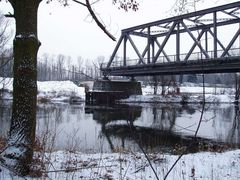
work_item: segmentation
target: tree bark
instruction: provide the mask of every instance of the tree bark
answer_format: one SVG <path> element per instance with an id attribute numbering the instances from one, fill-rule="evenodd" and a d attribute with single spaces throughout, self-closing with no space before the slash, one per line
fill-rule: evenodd
<path id="1" fill-rule="evenodd" d="M 24 175 L 28 174 L 33 155 L 33 147 L 35 139 L 36 117 L 36 108 L 37 86 L 37 54 L 40 44 L 37 37 L 37 17 L 38 7 L 40 3 L 40 0 L 9 0 L 14 10 L 14 15 L 16 22 L 16 33 L 14 41 L 14 65 L 13 69 L 14 73 L 13 92 L 13 97 L 12 116 L 9 137 L 6 149 L 3 155 L 3 159 L 5 164 L 19 174 Z"/>

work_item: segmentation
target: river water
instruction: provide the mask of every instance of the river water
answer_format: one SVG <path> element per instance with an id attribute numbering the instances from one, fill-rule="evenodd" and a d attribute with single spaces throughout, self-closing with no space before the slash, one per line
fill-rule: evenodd
<path id="1" fill-rule="evenodd" d="M 37 114 L 37 124 L 36 131 L 38 142 L 47 144 L 47 148 L 57 150 L 63 150 L 89 152 L 110 152 L 123 150 L 138 151 L 143 147 L 146 151 L 155 152 L 160 152 L 175 153 L 175 149 L 190 145 L 193 147 L 197 144 L 197 148 L 192 148 L 191 152 L 194 151 L 210 151 L 209 146 L 212 150 L 216 150 L 216 146 L 220 145 L 223 147 L 239 148 L 240 142 L 240 117 L 239 108 L 232 104 L 206 104 L 201 123 L 199 121 L 201 116 L 202 104 L 197 104 L 182 105 L 178 104 L 159 104 L 150 103 L 144 104 L 140 103 L 116 105 L 112 106 L 87 106 L 83 103 L 79 104 L 47 103 L 49 104 L 39 104 Z M 6 137 L 10 126 L 11 110 L 11 101 L 0 101 L 0 135 Z M 198 127 L 197 138 L 193 138 Z M 199 147 L 199 143 L 206 148 Z"/>

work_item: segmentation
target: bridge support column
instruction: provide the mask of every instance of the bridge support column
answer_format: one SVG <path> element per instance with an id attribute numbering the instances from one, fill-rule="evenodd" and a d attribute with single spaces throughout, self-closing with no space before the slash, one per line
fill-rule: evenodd
<path id="1" fill-rule="evenodd" d="M 142 95 L 141 83 L 136 81 L 118 81 L 102 80 L 98 80 L 94 82 L 93 89 L 90 94 L 88 94 L 89 97 L 86 96 L 86 97 L 88 101 L 87 103 L 90 104 L 95 104 L 93 103 L 100 104 L 106 104 L 113 103 L 117 100 L 127 98 L 131 95 Z"/>
<path id="2" fill-rule="evenodd" d="M 132 82 L 136 81 L 135 77 L 133 76 L 132 75 L 130 79 Z"/>
<path id="3" fill-rule="evenodd" d="M 127 95 L 141 95 L 142 93 L 141 87 L 141 83 L 136 81 L 122 81 L 104 80 L 96 80 L 94 83 L 93 87 L 93 91 L 119 91 L 123 92 Z"/>

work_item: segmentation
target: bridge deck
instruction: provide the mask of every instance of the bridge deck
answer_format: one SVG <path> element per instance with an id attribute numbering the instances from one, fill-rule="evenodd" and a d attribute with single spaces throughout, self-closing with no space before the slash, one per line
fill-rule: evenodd
<path id="1" fill-rule="evenodd" d="M 134 76 L 155 75 L 167 75 L 188 74 L 194 74 L 221 73 L 227 73 L 240 72 L 240 56 L 236 56 L 238 57 L 219 58 L 215 59 L 207 59 L 191 61 L 181 62 L 183 61 L 177 62 L 168 62 L 156 64 L 152 64 L 142 65 L 142 64 L 131 66 L 114 67 L 106 68 L 102 68 L 102 71 L 107 74 L 111 76 Z"/>

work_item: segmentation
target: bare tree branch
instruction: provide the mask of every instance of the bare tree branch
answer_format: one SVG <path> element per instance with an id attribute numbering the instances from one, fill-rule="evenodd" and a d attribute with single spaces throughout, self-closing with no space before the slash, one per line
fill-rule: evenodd
<path id="1" fill-rule="evenodd" d="M 15 18 L 15 16 L 11 13 L 10 12 L 7 14 L 5 14 L 5 17 L 11 18 Z"/>
<path id="2" fill-rule="evenodd" d="M 83 3 L 77 0 L 71 0 L 74 2 L 84 6 L 87 7 L 88 10 L 90 14 L 96 23 L 105 34 L 107 34 L 108 37 L 114 41 L 116 41 L 116 39 L 106 28 L 100 21 L 97 17 L 92 8 L 90 2 L 89 4 L 89 0 L 86 0 L 86 4 Z M 96 4 L 94 3 L 98 2 L 98 0 L 94 2 L 91 4 Z"/>
<path id="3" fill-rule="evenodd" d="M 95 0 L 95 1 L 90 4 L 93 5 L 100 1 L 101 0 Z"/>
<path id="4" fill-rule="evenodd" d="M 106 35 L 114 41 L 116 41 L 116 38 L 108 31 L 107 30 L 105 27 L 99 20 L 95 14 L 89 2 L 89 0 L 86 0 L 86 4 L 89 12 L 98 26 L 102 29 L 105 34 L 108 34 Z"/>
<path id="5" fill-rule="evenodd" d="M 77 3 L 86 7 L 87 5 L 81 2 L 76 0 L 71 0 L 76 3 Z"/>

